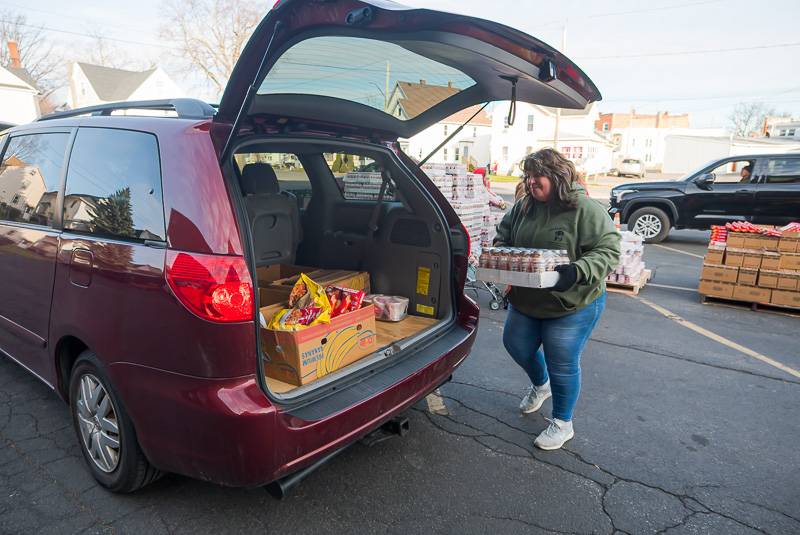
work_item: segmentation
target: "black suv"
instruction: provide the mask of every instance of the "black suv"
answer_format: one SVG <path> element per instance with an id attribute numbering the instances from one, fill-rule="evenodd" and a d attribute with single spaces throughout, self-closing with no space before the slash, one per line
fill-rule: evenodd
<path id="1" fill-rule="evenodd" d="M 666 238 L 671 228 L 707 230 L 712 225 L 735 221 L 749 221 L 757 224 L 782 225 L 800 219 L 800 154 L 747 155 L 723 158 L 709 163 L 682 179 L 671 181 L 628 183 L 612 188 L 609 213 L 613 217 L 619 213 L 621 224 L 627 224 L 629 229 L 645 238 L 648 243 L 661 242 Z"/>

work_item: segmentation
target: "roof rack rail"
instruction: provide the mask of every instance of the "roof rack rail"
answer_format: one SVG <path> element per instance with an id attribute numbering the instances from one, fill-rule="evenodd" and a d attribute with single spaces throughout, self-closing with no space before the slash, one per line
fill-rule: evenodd
<path id="1" fill-rule="evenodd" d="M 74 109 L 60 112 L 55 112 L 41 117 L 36 121 L 42 121 L 74 117 L 83 115 L 104 116 L 110 116 L 114 111 L 123 110 L 152 110 L 175 111 L 179 118 L 192 119 L 207 119 L 213 117 L 217 111 L 213 107 L 204 101 L 188 98 L 177 98 L 175 99 L 108 103 L 104 104 Z"/>

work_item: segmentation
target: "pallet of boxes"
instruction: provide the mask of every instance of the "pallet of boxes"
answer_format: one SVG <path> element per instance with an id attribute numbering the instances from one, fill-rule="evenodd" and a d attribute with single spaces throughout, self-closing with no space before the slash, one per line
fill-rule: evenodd
<path id="1" fill-rule="evenodd" d="M 474 262 L 481 253 L 482 248 L 490 247 L 495 236 L 496 232 L 495 228 L 503 214 L 491 210 L 489 203 L 489 197 L 480 175 L 468 172 L 467 168 L 464 164 L 450 163 L 426 163 L 421 167 L 451 205 L 469 234 L 472 249 L 470 254 Z"/>
<path id="2" fill-rule="evenodd" d="M 747 223 L 730 223 L 725 226 L 713 226 L 711 239 L 702 270 L 699 291 L 707 302 L 708 298 L 735 301 L 749 305 L 755 309 L 760 305 L 779 307 L 800 311 L 800 223 L 793 223 L 781 228 L 758 226 Z"/>

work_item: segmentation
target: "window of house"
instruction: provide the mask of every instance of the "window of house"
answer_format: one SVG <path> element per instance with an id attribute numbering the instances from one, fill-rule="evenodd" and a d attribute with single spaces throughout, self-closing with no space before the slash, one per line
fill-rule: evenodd
<path id="1" fill-rule="evenodd" d="M 779 134 L 779 136 L 786 136 L 786 129 L 780 129 Z"/>
<path id="2" fill-rule="evenodd" d="M 444 136 L 447 136 L 448 134 L 448 125 L 445 124 L 444 127 Z"/>
<path id="3" fill-rule="evenodd" d="M 508 146 L 503 146 L 502 149 L 502 158 L 505 162 L 506 161 L 508 160 L 509 148 Z"/>
<path id="4" fill-rule="evenodd" d="M 465 145 L 463 148 L 463 154 L 464 158 L 468 163 L 469 159 L 469 145 Z"/>
<path id="5" fill-rule="evenodd" d="M 795 129 L 789 129 L 787 133 L 788 136 L 794 137 L 795 135 Z"/>
<path id="6" fill-rule="evenodd" d="M 534 128 L 534 120 L 535 116 L 531 114 L 532 115 L 528 115 L 527 120 L 527 131 L 529 132 L 533 132 Z"/>
<path id="7" fill-rule="evenodd" d="M 573 148 L 573 150 L 572 155 L 573 159 L 579 159 L 583 157 L 583 147 L 581 146 L 577 146 Z"/>
<path id="8" fill-rule="evenodd" d="M 159 150 L 156 137 L 148 133 L 100 128 L 81 128 L 78 132 L 71 155 L 67 175 L 63 217 L 65 230 L 121 240 L 165 240 L 166 235 L 163 204 Z"/>
<path id="9" fill-rule="evenodd" d="M 419 159 L 421 160 L 423 157 L 423 150 L 421 147 L 419 150 Z"/>
<path id="10" fill-rule="evenodd" d="M 610 126 L 609 123 L 603 123 L 602 128 L 602 129 L 604 132 L 608 132 L 610 130 Z"/>
<path id="11" fill-rule="evenodd" d="M 69 136 L 65 133 L 49 133 L 17 136 L 10 139 L 0 167 L 0 220 L 48 226 L 53 226 L 55 214 L 55 204 L 60 186 L 61 174 Z"/>
<path id="12" fill-rule="evenodd" d="M 769 183 L 800 183 L 800 158 L 777 158 L 769 160 L 767 167 L 766 180 Z"/>
<path id="13" fill-rule="evenodd" d="M 571 146 L 566 146 L 562 147 L 561 152 L 564 156 L 566 158 L 571 158 L 572 148 Z"/>
<path id="14" fill-rule="evenodd" d="M 455 150 L 455 161 L 458 162 L 460 161 L 459 156 L 460 158 L 460 151 L 458 147 L 456 147 Z"/>
<path id="15" fill-rule="evenodd" d="M 443 151 L 443 153 L 444 161 L 447 162 L 448 160 L 448 150 L 446 147 Z"/>
<path id="16" fill-rule="evenodd" d="M 473 136 L 472 136 L 473 138 L 477 137 L 477 127 L 473 127 Z"/>

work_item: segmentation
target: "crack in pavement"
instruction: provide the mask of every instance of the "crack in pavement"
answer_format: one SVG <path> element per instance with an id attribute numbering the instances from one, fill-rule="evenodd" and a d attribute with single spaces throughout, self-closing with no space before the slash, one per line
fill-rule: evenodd
<path id="1" fill-rule="evenodd" d="M 621 344 L 593 337 L 589 340 L 614 347 L 633 350 L 639 352 L 673 359 L 698 365 L 722 370 L 735 372 L 757 377 L 791 384 L 800 385 L 800 381 L 796 381 L 779 377 L 771 376 L 748 370 L 720 365 L 696 360 L 687 357 L 628 344 Z"/>
<path id="2" fill-rule="evenodd" d="M 601 497 L 601 504 L 604 514 L 608 517 L 613 529 L 617 530 L 613 517 L 607 510 L 605 504 L 605 499 L 608 492 L 617 482 L 625 482 L 642 486 L 676 498 L 689 513 L 682 522 L 684 523 L 697 514 L 713 514 L 729 520 L 747 528 L 766 534 L 765 530 L 713 508 L 696 496 L 669 490 L 661 486 L 618 475 L 588 460 L 578 453 L 565 447 L 560 450 L 587 466 L 600 472 L 612 479 L 612 483 L 605 483 L 566 467 L 556 462 L 539 457 L 536 453 L 527 447 L 504 438 L 466 422 L 457 419 L 452 415 L 445 416 L 439 415 L 433 415 L 419 409 L 415 409 L 424 414 L 431 424 L 446 433 L 474 440 L 483 447 L 497 454 L 517 458 L 532 459 L 537 462 L 557 468 L 573 475 L 592 482 L 600 486 L 603 490 Z M 444 397 L 456 403 L 470 411 L 490 419 L 510 429 L 529 435 L 528 431 L 512 425 L 498 417 L 479 410 L 472 407 L 460 400 L 451 396 Z M 477 439 L 483 437 L 491 437 L 503 443 L 517 447 L 529 454 L 527 456 L 511 454 L 491 447 Z M 433 418 L 442 418 L 482 434 L 479 435 L 468 435 L 455 432 L 445 428 L 437 423 Z M 691 506 L 695 503 L 706 509 L 709 512 L 697 511 Z M 467 383 L 459 383 L 465 385 L 474 386 L 479 389 L 485 388 Z"/>
<path id="3" fill-rule="evenodd" d="M 541 529 L 547 532 L 568 535 L 584 535 L 579 532 L 562 531 L 551 528 L 529 521 L 523 520 L 518 518 L 489 515 L 470 515 L 471 517 L 515 522 L 520 523 L 524 525 Z"/>
<path id="4" fill-rule="evenodd" d="M 644 353 L 668 358 L 711 368 L 745 374 L 757 377 L 790 384 L 800 385 L 800 381 L 792 380 L 768 375 L 739 368 L 729 367 L 690 358 L 689 357 L 628 344 L 621 344 L 598 338 L 590 337 L 589 341 L 595 342 L 619 348 L 628 349 Z M 485 316 L 481 316 L 481 320 L 486 320 L 503 326 L 504 322 Z"/>

